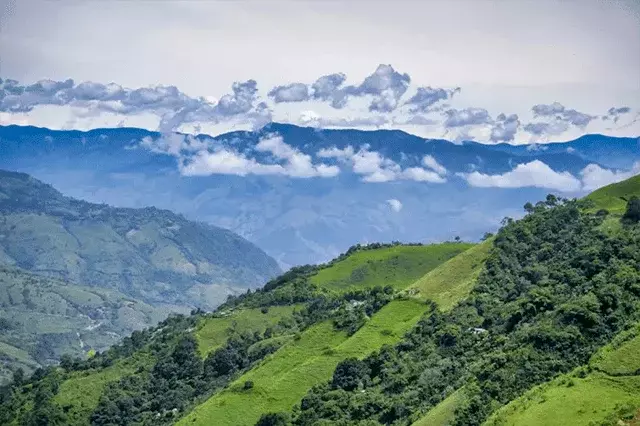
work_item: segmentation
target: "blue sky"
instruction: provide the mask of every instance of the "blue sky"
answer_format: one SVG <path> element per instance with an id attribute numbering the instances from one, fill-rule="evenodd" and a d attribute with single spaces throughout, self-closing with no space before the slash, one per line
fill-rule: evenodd
<path id="1" fill-rule="evenodd" d="M 397 128 L 426 137 L 519 143 L 571 139 L 587 132 L 634 137 L 640 134 L 640 4 L 635 1 L 437 1 L 182 1 L 106 2 L 2 0 L 0 122 L 83 129 L 121 125 L 216 134 L 235 128 L 253 128 L 271 120 L 323 127 Z"/>

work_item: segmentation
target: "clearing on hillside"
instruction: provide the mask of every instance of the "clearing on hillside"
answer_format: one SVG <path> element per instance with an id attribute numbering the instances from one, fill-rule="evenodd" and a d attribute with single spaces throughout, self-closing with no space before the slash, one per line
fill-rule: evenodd
<path id="1" fill-rule="evenodd" d="M 624 213 L 629 199 L 634 195 L 640 198 L 640 174 L 621 182 L 609 185 L 594 191 L 585 198 L 594 202 L 595 206 L 591 210 L 596 211 L 600 209 L 606 209 L 611 213 L 620 215 Z"/>
<path id="2" fill-rule="evenodd" d="M 335 330 L 332 323 L 328 321 L 313 326 L 301 334 L 300 338 L 287 345 L 260 364 L 237 379 L 223 392 L 214 396 L 196 408 L 177 424 L 184 425 L 254 425 L 263 413 L 275 411 L 287 411 L 302 398 L 311 387 L 330 379 L 337 364 L 345 358 L 354 357 L 361 358 L 378 349 L 383 345 L 396 343 L 401 339 L 405 332 L 415 325 L 423 314 L 429 309 L 428 305 L 415 300 L 394 300 L 381 309 L 361 328 L 353 336 L 348 337 L 345 332 Z M 252 381 L 254 385 L 249 391 L 242 388 L 246 381 Z"/>
<path id="3" fill-rule="evenodd" d="M 415 297 L 431 299 L 436 302 L 442 311 L 450 309 L 459 301 L 469 294 L 489 254 L 493 239 L 483 242 L 461 253 L 428 273 L 407 288 L 409 293 L 416 292 Z"/>
<path id="4" fill-rule="evenodd" d="M 231 333 L 243 333 L 247 332 L 252 333 L 256 332 L 263 333 L 267 327 L 275 325 L 281 319 L 291 315 L 296 308 L 300 308 L 303 305 L 291 305 L 287 306 L 274 306 L 265 308 L 265 314 L 259 308 L 237 310 L 224 316 L 211 316 L 202 320 L 195 334 L 198 344 L 199 351 L 203 357 L 215 350 L 224 345 Z"/>
<path id="5" fill-rule="evenodd" d="M 398 290 L 402 290 L 431 270 L 443 263 L 473 246 L 473 244 L 465 243 L 442 243 L 421 246 L 401 245 L 368 250 L 360 250 L 328 267 L 321 270 L 310 278 L 311 282 L 319 287 L 335 291 L 348 291 L 356 288 L 363 288 L 389 285 Z"/>
<path id="6" fill-rule="evenodd" d="M 585 367 L 580 367 L 570 374 L 563 375 L 551 381 L 534 388 L 499 410 L 486 421 L 485 426 L 534 426 L 542 424 L 552 426 L 579 426 L 591 424 L 627 424 L 619 423 L 621 410 L 632 414 L 640 410 L 640 323 L 635 328 L 616 337 L 611 344 L 601 349 L 591 360 L 589 365 L 593 371 L 587 374 Z"/>

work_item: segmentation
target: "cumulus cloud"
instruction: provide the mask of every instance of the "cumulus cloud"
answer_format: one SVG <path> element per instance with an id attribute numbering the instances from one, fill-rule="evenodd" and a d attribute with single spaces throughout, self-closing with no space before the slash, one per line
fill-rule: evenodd
<path id="1" fill-rule="evenodd" d="M 611 120 L 615 123 L 617 123 L 622 116 L 627 114 L 631 112 L 631 108 L 626 106 L 622 106 L 624 107 L 611 107 L 607 112 L 607 114 L 602 116 L 601 118 L 606 121 L 607 120 Z"/>
<path id="2" fill-rule="evenodd" d="M 312 86 L 313 93 L 312 94 L 313 99 L 325 101 L 330 101 L 334 108 L 341 108 L 345 106 L 346 100 L 345 94 L 341 92 L 340 88 L 346 80 L 346 75 L 342 73 L 333 74 L 322 76 L 315 81 Z"/>
<path id="3" fill-rule="evenodd" d="M 394 212 L 399 212 L 402 210 L 403 206 L 403 205 L 399 200 L 395 199 L 387 199 L 386 202 Z"/>
<path id="4" fill-rule="evenodd" d="M 343 86 L 346 80 L 346 75 L 342 73 L 337 73 L 321 76 L 309 87 L 302 83 L 295 83 L 291 85 L 275 87 L 269 94 L 277 102 L 297 102 L 304 100 L 311 99 L 330 102 L 332 108 L 341 109 L 347 105 L 349 98 L 357 98 L 367 96 L 372 98 L 368 108 L 370 112 L 378 112 L 387 113 L 396 109 L 400 99 L 406 92 L 411 80 L 409 74 L 397 72 L 391 65 L 380 64 L 374 72 L 368 76 L 358 85 Z"/>
<path id="5" fill-rule="evenodd" d="M 265 103 L 259 101 L 256 81 L 235 82 L 232 86 L 232 93 L 224 95 L 215 103 L 211 102 L 211 98 L 200 97 L 196 98 L 188 96 L 173 86 L 159 86 L 131 89 L 113 83 L 107 84 L 92 82 L 84 82 L 76 84 L 72 79 L 62 81 L 42 80 L 30 85 L 22 85 L 14 80 L 0 80 L 0 112 L 21 113 L 29 112 L 38 106 L 68 106 L 85 109 L 85 114 L 105 112 L 125 115 L 151 113 L 161 117 L 159 129 L 164 132 L 174 130 L 184 123 L 203 122 L 216 123 L 234 118 L 241 117 L 248 121 L 263 124 L 271 119 L 271 111 Z"/>
<path id="6" fill-rule="evenodd" d="M 309 90 L 307 85 L 303 83 L 293 83 L 287 85 L 281 86 L 277 86 L 271 90 L 268 94 L 269 97 L 273 99 L 276 103 L 287 102 L 300 102 L 305 101 L 309 99 Z"/>
<path id="7" fill-rule="evenodd" d="M 476 171 L 466 174 L 457 174 L 464 178 L 470 186 L 479 187 L 515 188 L 528 187 L 535 187 L 552 189 L 564 192 L 573 192 L 580 191 L 582 187 L 580 180 L 567 172 L 556 172 L 543 162 L 538 160 L 533 161 L 525 164 L 519 164 L 512 170 L 503 174 L 494 175 L 484 174 Z"/>
<path id="8" fill-rule="evenodd" d="M 446 119 L 444 123 L 445 127 L 449 128 L 487 124 L 493 122 L 487 110 L 482 108 L 466 108 L 461 110 L 455 109 L 450 109 L 444 112 Z"/>
<path id="9" fill-rule="evenodd" d="M 394 161 L 375 151 L 369 151 L 369 146 L 365 145 L 356 151 L 353 147 L 349 146 L 341 149 L 336 147 L 324 148 L 318 151 L 316 155 L 321 158 L 334 158 L 341 162 L 351 164 L 353 172 L 361 176 L 364 182 L 378 183 L 399 180 L 409 180 L 421 182 L 442 183 L 447 181 L 442 175 L 446 174 L 446 169 L 436 162 L 433 157 L 427 156 L 423 160 L 423 164 L 433 170 L 428 170 L 421 167 L 412 167 L 404 169 Z M 434 168 L 439 171 L 433 171 Z"/>
<path id="10" fill-rule="evenodd" d="M 280 135 L 272 134 L 260 140 L 254 148 L 256 154 L 271 155 L 271 162 L 261 162 L 250 156 L 250 152 L 238 152 L 220 141 L 208 138 L 198 138 L 193 136 L 174 133 L 155 138 L 147 137 L 143 138 L 139 146 L 154 152 L 172 156 L 177 159 L 180 171 L 183 175 L 194 176 L 202 176 L 216 174 L 230 174 L 242 176 L 251 174 L 262 175 L 281 175 L 294 178 L 331 177 L 337 176 L 340 172 L 339 166 L 313 163 L 311 156 L 303 153 L 287 144 Z"/>
<path id="11" fill-rule="evenodd" d="M 514 137 L 520 126 L 520 122 L 517 114 L 506 115 L 502 113 L 497 116 L 491 131 L 490 138 L 492 142 L 509 142 L 514 140 Z"/>
<path id="12" fill-rule="evenodd" d="M 640 174 L 640 162 L 636 162 L 633 166 L 631 170 L 625 171 L 620 171 L 604 169 L 595 164 L 591 164 L 584 168 L 580 173 L 583 183 L 584 190 L 594 190 L 607 185 L 619 182 L 634 176 Z"/>
<path id="13" fill-rule="evenodd" d="M 546 121 L 528 123 L 524 128 L 524 130 L 536 136 L 543 136 L 556 135 L 562 133 L 567 130 L 570 126 L 574 126 L 583 129 L 593 120 L 598 117 L 567 108 L 559 102 L 554 102 L 550 104 L 539 104 L 532 107 L 534 118 L 539 118 L 546 119 Z"/>
<path id="14" fill-rule="evenodd" d="M 280 135 L 272 135 L 268 137 L 261 139 L 256 146 L 256 150 L 260 152 L 270 152 L 277 160 L 284 160 L 285 164 L 283 166 L 284 171 L 287 176 L 300 178 L 321 177 L 334 177 L 340 173 L 340 169 L 336 166 L 331 166 L 323 164 L 313 164 L 310 155 L 305 154 L 285 143 L 283 139 Z"/>
<path id="15" fill-rule="evenodd" d="M 428 112 L 431 108 L 434 105 L 441 101 L 449 99 L 456 93 L 460 92 L 460 86 L 452 90 L 448 90 L 441 88 L 433 88 L 429 86 L 427 87 L 419 87 L 416 93 L 404 104 L 411 106 L 410 112 L 415 113 L 421 113 Z"/>
<path id="16" fill-rule="evenodd" d="M 396 109 L 399 100 L 406 91 L 411 81 L 410 77 L 407 73 L 402 74 L 398 72 L 390 65 L 380 64 L 373 74 L 367 76 L 361 84 L 356 86 L 349 86 L 345 88 L 346 93 L 351 96 L 357 96 L 370 95 L 374 97 L 368 109 L 371 111 L 390 112 Z"/>
<path id="17" fill-rule="evenodd" d="M 422 164 L 426 167 L 434 171 L 439 175 L 443 176 L 447 174 L 447 169 L 439 163 L 437 161 L 433 156 L 429 155 L 425 155 L 422 160 Z"/>

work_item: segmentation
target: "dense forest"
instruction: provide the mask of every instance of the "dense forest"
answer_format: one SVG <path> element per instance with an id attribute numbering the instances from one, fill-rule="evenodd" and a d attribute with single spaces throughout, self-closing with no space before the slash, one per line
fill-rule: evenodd
<path id="1" fill-rule="evenodd" d="M 499 408 L 539 384 L 586 364 L 590 357 L 619 334 L 640 322 L 640 199 L 629 197 L 623 215 L 611 215 L 606 209 L 596 208 L 591 200 L 568 200 L 549 195 L 545 201 L 523 206 L 528 214 L 521 220 L 504 219 L 500 230 L 490 238 L 491 250 L 469 294 L 449 309 L 442 309 L 435 300 L 422 300 L 424 315 L 406 335 L 362 357 L 348 357 L 337 363 L 329 380 L 314 385 L 290 411 L 264 412 L 257 425 L 364 425 L 387 424 L 410 425 L 455 392 L 465 394 L 455 411 L 452 425 L 480 425 Z M 0 424 L 35 425 L 91 424 L 96 425 L 153 425 L 172 424 L 254 368 L 319 324 L 329 322 L 336 333 L 353 336 L 387 305 L 416 296 L 398 286 L 351 287 L 344 291 L 330 291 L 314 282 L 318 274 L 368 250 L 395 249 L 398 244 L 355 247 L 328 265 L 298 267 L 269 282 L 263 289 L 232 297 L 213 314 L 195 310 L 189 315 L 173 315 L 153 328 L 136 332 L 108 350 L 85 359 L 63 357 L 59 366 L 38 369 L 30 378 L 17 369 L 12 383 L 0 390 Z M 290 314 L 277 317 L 266 327 L 249 330 L 233 319 L 223 342 L 204 354 L 197 332 L 203 324 L 214 319 L 223 321 L 240 310 L 255 312 L 262 324 L 280 307 L 291 307 Z M 59 393 L 66 380 L 81 377 L 104 382 L 97 395 L 95 406 L 78 408 L 72 402 L 62 403 Z M 235 392 L 251 393 L 256 383 L 246 379 Z M 355 282 L 368 272 L 359 269 L 347 277 Z M 116 369 L 120 374 L 108 382 L 101 376 Z M 384 265 L 405 268 L 397 256 Z M 442 263 L 463 249 L 439 259 Z M 364 263 L 373 268 L 371 258 Z"/>

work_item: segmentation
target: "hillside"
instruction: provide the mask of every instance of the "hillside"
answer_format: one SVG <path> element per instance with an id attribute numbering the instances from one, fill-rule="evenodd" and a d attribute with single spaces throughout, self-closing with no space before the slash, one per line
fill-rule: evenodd
<path id="1" fill-rule="evenodd" d="M 537 421 L 561 408 L 578 423 L 586 416 L 581 400 L 593 397 L 592 408 L 601 419 L 626 419 L 637 410 L 637 319 L 640 314 L 640 270 L 640 223 L 622 222 L 618 232 L 610 232 L 601 225 L 621 218 L 594 213 L 586 200 L 563 200 L 552 196 L 530 208 L 522 220 L 505 219 L 499 233 L 480 244 L 446 243 L 435 245 L 387 245 L 355 246 L 328 264 L 298 267 L 268 282 L 264 288 L 230 298 L 213 313 L 195 312 L 187 316 L 172 316 L 154 328 L 134 333 L 119 344 L 86 360 L 66 360 L 61 367 L 37 371 L 29 381 L 20 378 L 1 393 L 0 423 L 19 425 L 44 417 L 52 424 L 86 425 L 133 424 L 235 425 L 410 424 L 478 425 L 496 419 Z"/>
<path id="2" fill-rule="evenodd" d="M 11 378 L 11 369 L 21 367 L 27 372 L 58 361 L 61 355 L 83 356 L 92 351 L 103 351 L 134 331 L 154 325 L 172 312 L 188 313 L 193 307 L 213 309 L 229 295 L 260 285 L 279 272 L 276 262 L 250 243 L 228 231 L 194 222 L 167 211 L 155 209 L 121 209 L 89 203 L 65 197 L 53 188 L 25 174 L 0 171 L 0 322 L 0 384 Z"/>
<path id="3" fill-rule="evenodd" d="M 152 208 L 136 209 L 115 208 L 105 205 L 94 204 L 66 197 L 51 187 L 25 174 L 0 171 L 0 261 L 28 271 L 74 283 L 115 290 L 152 304 L 168 304 L 194 306 L 211 309 L 223 301 L 227 295 L 259 286 L 279 272 L 276 262 L 255 246 L 230 232 L 216 227 L 190 221 L 169 211 Z"/>
<path id="4" fill-rule="evenodd" d="M 588 364 L 533 389 L 496 412 L 484 425 L 489 426 L 532 426 L 543 424 L 551 426 L 557 425 L 578 426 L 593 423 L 613 426 L 626 425 L 633 419 L 639 420 L 640 414 L 640 324 L 620 334 L 608 345 L 595 354 Z"/>
<path id="5" fill-rule="evenodd" d="M 632 196 L 640 197 L 640 174 L 622 182 L 606 186 L 599 189 L 588 195 L 585 199 L 592 201 L 594 205 L 591 208 L 595 211 L 599 209 L 605 209 L 612 213 L 620 215 L 624 213 L 628 201 Z"/>
<path id="6" fill-rule="evenodd" d="M 39 276 L 13 267 L 0 266 L 0 332 L 0 355 L 3 359 L 0 368 L 0 384 L 11 378 L 12 369 L 21 368 L 29 374 L 40 366 L 55 363 L 65 354 L 81 358 L 90 350 L 103 351 L 134 331 L 154 325 L 178 307 L 154 307 L 113 290 L 71 284 L 48 277 Z"/>

